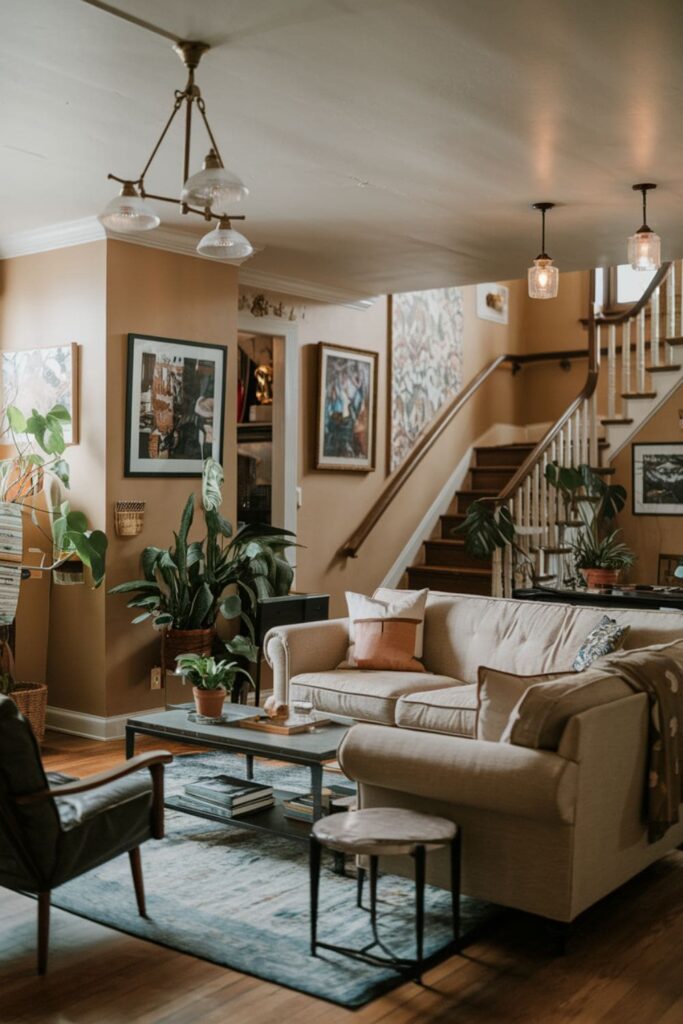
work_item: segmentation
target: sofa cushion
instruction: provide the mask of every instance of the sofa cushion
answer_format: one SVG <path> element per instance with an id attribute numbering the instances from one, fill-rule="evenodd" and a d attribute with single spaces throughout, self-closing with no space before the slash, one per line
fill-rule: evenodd
<path id="1" fill-rule="evenodd" d="M 413 693 L 400 698 L 396 706 L 396 723 L 399 727 L 471 738 L 475 736 L 475 728 L 477 708 L 477 687 L 474 683 L 467 685 L 451 685 L 443 689 Z"/>
<path id="2" fill-rule="evenodd" d="M 630 627 L 629 625 L 621 625 L 605 614 L 600 621 L 589 633 L 582 644 L 573 663 L 573 670 L 580 672 L 589 667 L 596 659 L 610 654 L 622 647 Z"/>
<path id="3" fill-rule="evenodd" d="M 538 749 L 554 750 L 558 748 L 565 727 L 570 718 L 585 711 L 630 695 L 632 691 L 628 684 L 611 672 L 602 668 L 589 668 L 584 671 L 532 686 L 524 693 L 511 715 L 507 726 L 501 738 L 501 742 Z"/>
<path id="4" fill-rule="evenodd" d="M 345 662 L 339 667 L 356 666 L 355 655 L 355 624 L 357 620 L 376 619 L 405 619 L 416 620 L 413 656 L 420 660 L 423 655 L 423 627 L 426 603 L 429 592 L 427 588 L 420 591 L 376 591 L 372 598 L 350 591 L 346 591 L 349 625 L 349 645 Z M 379 595 L 386 594 L 390 595 L 385 598 Z"/>
<path id="5" fill-rule="evenodd" d="M 457 685 L 458 681 L 445 676 L 422 673 L 387 671 L 366 671 L 358 669 L 338 669 L 329 671 L 300 674 L 290 679 L 290 699 L 310 700 L 316 709 L 363 721 L 394 725 L 396 702 L 404 695 L 419 691 L 436 690 Z"/>
<path id="6" fill-rule="evenodd" d="M 566 676 L 566 673 L 551 673 L 540 675 L 519 675 L 480 665 L 478 672 L 476 734 L 477 739 L 495 742 L 500 741 L 513 711 L 523 695 L 531 686 Z"/>

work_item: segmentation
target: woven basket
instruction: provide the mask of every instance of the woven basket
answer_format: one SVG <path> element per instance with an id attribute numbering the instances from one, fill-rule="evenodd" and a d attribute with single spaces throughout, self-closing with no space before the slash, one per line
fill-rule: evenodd
<path id="1" fill-rule="evenodd" d="M 20 711 L 29 722 L 39 744 L 43 742 L 45 731 L 45 723 L 47 700 L 47 685 L 35 683 L 16 683 L 10 694 Z"/>
<path id="2" fill-rule="evenodd" d="M 117 501 L 115 504 L 115 525 L 117 536 L 137 536 L 142 530 L 146 503 L 143 501 Z"/>
<path id="3" fill-rule="evenodd" d="M 166 630 L 162 636 L 162 658 L 165 668 L 170 671 L 175 671 L 176 665 L 176 656 L 189 653 L 203 655 L 211 655 L 216 633 L 214 626 L 206 629 L 194 630 Z"/>

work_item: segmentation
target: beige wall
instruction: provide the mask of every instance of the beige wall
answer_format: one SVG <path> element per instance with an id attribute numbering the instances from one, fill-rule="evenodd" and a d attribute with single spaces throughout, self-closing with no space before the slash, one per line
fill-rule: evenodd
<path id="1" fill-rule="evenodd" d="M 628 493 L 628 504 L 618 518 L 618 526 L 623 530 L 623 539 L 636 554 L 638 560 L 629 573 L 629 582 L 653 584 L 657 582 L 659 553 L 674 554 L 683 554 L 683 516 L 672 516 L 634 515 L 632 511 L 633 484 L 632 473 L 632 443 L 660 442 L 665 443 L 683 443 L 683 430 L 679 424 L 679 409 L 683 408 L 683 386 L 681 386 L 637 433 L 629 444 L 617 455 L 612 464 L 616 471 L 613 481 L 625 487 Z"/>
<path id="2" fill-rule="evenodd" d="M 80 346 L 80 395 L 81 443 L 66 450 L 71 469 L 71 502 L 87 513 L 92 525 L 103 529 L 105 521 L 106 418 L 105 413 L 105 316 L 106 242 L 98 242 L 0 262 L 0 347 L 10 350 L 74 342 Z M 96 714 L 105 714 L 104 628 L 105 598 L 103 589 L 94 592 L 87 586 L 65 587 L 52 586 L 48 617 L 48 580 L 23 582 L 17 621 L 17 671 L 20 678 L 48 679 L 51 704 L 74 708 Z"/>
<path id="3" fill-rule="evenodd" d="M 106 518 L 109 543 L 107 587 L 139 576 L 139 556 L 145 545 L 166 546 L 172 543 L 188 493 L 199 492 L 199 480 L 189 478 L 124 478 L 124 426 L 128 332 L 226 345 L 226 401 L 224 427 L 225 515 L 234 522 L 236 503 L 235 429 L 237 318 L 237 271 L 230 266 L 117 241 L 109 241 L 107 275 L 107 431 Z M 159 663 L 159 638 L 147 622 L 134 627 L 123 596 L 107 596 L 106 639 L 106 715 L 114 715 L 159 705 L 161 696 L 149 687 L 150 668 Z M 115 500 L 146 500 L 144 530 L 136 538 L 118 538 L 114 532 L 113 512 Z M 201 515 L 194 519 L 201 525 Z"/>

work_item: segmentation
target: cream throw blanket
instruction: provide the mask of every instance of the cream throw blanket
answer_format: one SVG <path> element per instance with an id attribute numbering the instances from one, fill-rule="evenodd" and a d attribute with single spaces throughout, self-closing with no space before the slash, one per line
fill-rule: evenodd
<path id="1" fill-rule="evenodd" d="M 650 705 L 649 749 L 647 795 L 648 836 L 651 843 L 663 837 L 667 830 L 679 821 L 679 805 L 683 796 L 683 777 L 680 770 L 683 765 L 683 640 L 672 643 L 616 653 L 596 660 L 592 667 L 603 667 L 618 675 L 635 691 L 648 693 Z"/>

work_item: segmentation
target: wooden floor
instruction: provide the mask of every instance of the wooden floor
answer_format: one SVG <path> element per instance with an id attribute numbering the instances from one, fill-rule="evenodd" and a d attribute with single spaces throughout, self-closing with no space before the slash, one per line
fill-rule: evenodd
<path id="1" fill-rule="evenodd" d="M 683 1024 L 683 854 L 677 851 L 587 912 L 577 923 L 572 945 L 566 957 L 549 956 L 543 931 L 536 920 L 519 914 L 506 913 L 481 941 L 427 973 L 422 987 L 410 982 L 356 1012 L 347 1010 L 107 929 L 60 911 L 53 911 L 50 970 L 43 980 L 34 974 L 34 901 L 0 889 L 0 1023 L 5 1024 L 188 1024 L 196 1022 L 241 1024 L 343 1022 L 355 1021 L 359 1024 L 419 1024 L 436 1021 L 457 1024 L 565 1024 Z M 43 748 L 47 767 L 81 775 L 107 767 L 122 756 L 121 742 L 98 743 L 52 734 Z"/>

